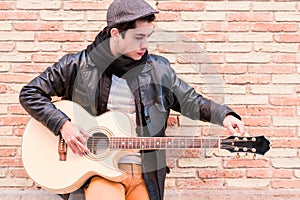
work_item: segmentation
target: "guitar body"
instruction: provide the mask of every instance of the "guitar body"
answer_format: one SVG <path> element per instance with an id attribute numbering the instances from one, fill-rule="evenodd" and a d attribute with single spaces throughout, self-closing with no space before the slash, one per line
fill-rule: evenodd
<path id="1" fill-rule="evenodd" d="M 29 176 L 38 184 L 42 187 L 51 191 L 62 194 L 72 192 L 79 188 L 92 176 L 98 175 L 110 180 L 118 182 L 126 178 L 127 175 L 118 169 L 118 160 L 127 152 L 123 151 L 112 151 L 108 148 L 104 148 L 94 156 L 94 154 L 81 156 L 75 154 L 69 149 L 67 149 L 65 161 L 60 161 L 58 150 L 60 140 L 59 136 L 55 136 L 50 130 L 34 119 L 31 118 L 26 127 L 22 141 L 22 158 L 24 167 Z M 83 128 L 92 135 L 97 134 L 108 138 L 113 136 L 124 137 L 128 137 L 125 133 L 132 134 L 132 127 L 131 122 L 127 115 L 120 112 L 109 112 L 97 117 L 92 116 L 77 104 L 69 101 L 60 101 L 55 103 L 56 107 L 64 112 L 74 123 Z"/>

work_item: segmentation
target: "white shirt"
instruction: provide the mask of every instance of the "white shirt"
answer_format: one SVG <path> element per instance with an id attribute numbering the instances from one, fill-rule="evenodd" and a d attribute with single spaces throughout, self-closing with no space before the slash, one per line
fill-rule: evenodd
<path id="1" fill-rule="evenodd" d="M 108 100 L 107 109 L 113 111 L 120 111 L 125 113 L 129 116 L 133 123 L 134 127 L 136 127 L 136 116 L 135 103 L 134 96 L 131 91 L 128 85 L 126 80 L 113 75 L 112 78 L 112 83 Z M 140 153 L 132 153 L 129 155 L 124 156 L 120 159 L 119 163 L 132 163 L 141 164 L 141 160 Z M 138 135 L 134 134 L 136 135 L 127 135 L 130 137 L 135 137 Z"/>

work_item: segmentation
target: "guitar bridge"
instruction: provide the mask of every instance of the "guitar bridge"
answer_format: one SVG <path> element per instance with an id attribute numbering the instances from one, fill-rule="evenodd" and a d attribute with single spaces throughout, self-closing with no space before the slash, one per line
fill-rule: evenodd
<path id="1" fill-rule="evenodd" d="M 60 134 L 59 138 L 58 151 L 59 157 L 59 161 L 66 161 L 67 155 L 67 145 L 64 140 L 62 136 Z"/>

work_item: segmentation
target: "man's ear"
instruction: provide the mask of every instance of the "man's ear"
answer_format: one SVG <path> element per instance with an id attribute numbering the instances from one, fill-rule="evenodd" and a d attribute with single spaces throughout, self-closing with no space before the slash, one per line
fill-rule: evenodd
<path id="1" fill-rule="evenodd" d="M 110 31 L 111 37 L 112 39 L 117 40 L 119 39 L 120 33 L 118 29 L 116 28 L 112 28 Z"/>

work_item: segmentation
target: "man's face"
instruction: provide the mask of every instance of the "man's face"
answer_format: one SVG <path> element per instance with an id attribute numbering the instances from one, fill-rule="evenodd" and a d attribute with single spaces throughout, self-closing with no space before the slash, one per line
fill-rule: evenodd
<path id="1" fill-rule="evenodd" d="M 118 45 L 118 49 L 119 53 L 124 55 L 134 60 L 140 60 L 148 48 L 148 39 L 153 32 L 154 30 L 154 22 L 140 21 L 136 21 L 136 28 L 134 29 L 130 29 L 126 31 L 124 38 L 123 39 L 120 35 L 120 39 Z"/>

